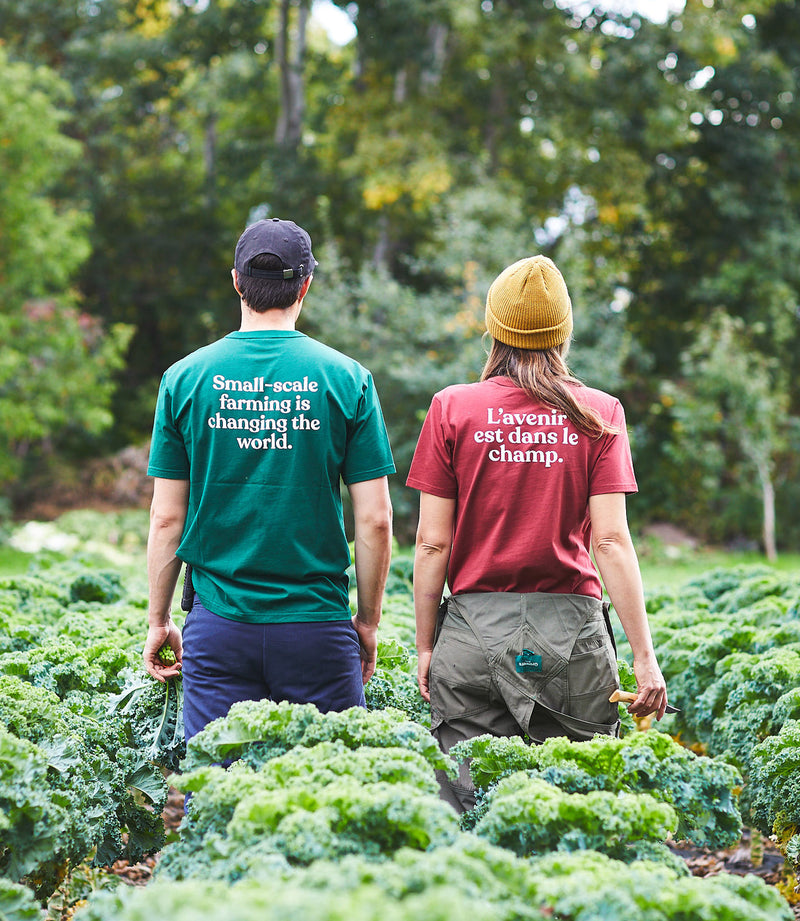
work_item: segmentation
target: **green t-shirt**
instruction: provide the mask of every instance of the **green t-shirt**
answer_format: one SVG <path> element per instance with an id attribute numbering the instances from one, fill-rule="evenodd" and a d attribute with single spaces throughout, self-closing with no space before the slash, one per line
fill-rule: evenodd
<path id="1" fill-rule="evenodd" d="M 236 331 L 176 363 L 163 375 L 156 410 L 148 473 L 154 477 L 190 480 L 187 518 L 177 556 L 193 566 L 193 585 L 205 607 L 218 615 L 245 622 L 325 621 L 350 618 L 347 570 L 350 560 L 343 522 L 340 479 L 347 485 L 384 476 L 395 471 L 383 417 L 371 376 L 359 363 L 297 331 Z"/>

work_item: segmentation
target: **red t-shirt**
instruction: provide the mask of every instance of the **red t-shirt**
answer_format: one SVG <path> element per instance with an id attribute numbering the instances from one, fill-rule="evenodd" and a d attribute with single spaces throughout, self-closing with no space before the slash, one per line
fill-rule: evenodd
<path id="1" fill-rule="evenodd" d="M 601 583 L 590 557 L 589 495 L 637 492 L 623 408 L 616 398 L 589 387 L 576 388 L 577 399 L 596 410 L 618 432 L 593 439 L 576 429 L 561 411 L 535 402 L 509 378 L 495 377 L 480 383 L 450 386 L 434 396 L 419 439 L 406 484 L 434 496 L 457 499 L 453 546 L 449 562 L 448 581 L 452 594 L 496 591 L 570 593 L 602 598 Z"/>

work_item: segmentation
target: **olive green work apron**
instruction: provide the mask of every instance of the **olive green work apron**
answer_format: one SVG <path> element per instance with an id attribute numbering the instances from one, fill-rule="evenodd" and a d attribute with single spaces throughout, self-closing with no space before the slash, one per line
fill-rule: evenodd
<path id="1" fill-rule="evenodd" d="M 608 611 L 600 600 L 576 594 L 504 593 L 457 594 L 443 601 L 429 675 L 433 733 L 445 753 L 457 742 L 487 733 L 499 736 L 520 735 L 538 743 L 556 735 L 584 741 L 598 734 L 617 735 L 619 730 L 618 707 L 607 700 L 618 684 L 616 657 L 608 619 Z M 462 765 L 458 782 L 449 782 L 441 773 L 442 796 L 460 811 L 474 806 L 474 788 L 469 778 L 468 765 Z"/>

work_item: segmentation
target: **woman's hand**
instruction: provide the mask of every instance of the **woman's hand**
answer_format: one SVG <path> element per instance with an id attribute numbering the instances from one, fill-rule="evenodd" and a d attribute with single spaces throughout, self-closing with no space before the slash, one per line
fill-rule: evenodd
<path id="1" fill-rule="evenodd" d="M 666 684 L 655 658 L 648 657 L 643 660 L 634 659 L 633 668 L 637 683 L 637 699 L 629 705 L 628 710 L 633 716 L 643 717 L 655 712 L 657 720 L 661 720 L 664 715 L 667 704 L 667 695 Z"/>
<path id="2" fill-rule="evenodd" d="M 432 654 L 432 650 L 418 651 L 418 658 L 417 671 L 418 683 L 421 696 L 425 701 L 430 702 L 429 673 Z"/>

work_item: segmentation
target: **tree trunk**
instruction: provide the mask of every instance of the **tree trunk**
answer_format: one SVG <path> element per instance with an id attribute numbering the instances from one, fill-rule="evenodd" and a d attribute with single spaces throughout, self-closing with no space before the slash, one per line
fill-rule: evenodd
<path id="1" fill-rule="evenodd" d="M 275 143 L 283 148 L 295 149 L 300 144 L 305 109 L 304 86 L 304 67 L 307 25 L 310 13 L 310 0 L 280 0 L 279 9 L 279 22 L 276 37 L 276 57 L 280 71 L 280 109 L 275 131 Z M 296 6 L 298 10 L 295 29 L 291 28 L 291 8 Z"/>
<path id="2" fill-rule="evenodd" d="M 446 60 L 447 42 L 449 31 L 445 24 L 438 22 L 431 25 L 428 31 L 428 43 L 430 50 L 430 64 L 421 70 L 420 83 L 423 91 L 434 89 L 440 85 Z"/>
<path id="3" fill-rule="evenodd" d="M 777 560 L 775 516 L 775 493 L 768 462 L 763 459 L 757 462 L 757 470 L 762 493 L 763 513 L 763 541 L 766 557 L 771 562 Z"/>

